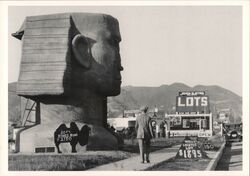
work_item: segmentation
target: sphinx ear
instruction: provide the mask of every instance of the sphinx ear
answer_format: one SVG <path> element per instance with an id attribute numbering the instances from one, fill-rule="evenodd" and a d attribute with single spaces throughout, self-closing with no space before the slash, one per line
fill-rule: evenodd
<path id="1" fill-rule="evenodd" d="M 82 34 L 78 34 L 73 38 L 72 43 L 72 48 L 74 55 L 76 59 L 84 68 L 89 69 L 91 64 L 91 57 L 89 43 L 85 36 L 81 35 Z"/>

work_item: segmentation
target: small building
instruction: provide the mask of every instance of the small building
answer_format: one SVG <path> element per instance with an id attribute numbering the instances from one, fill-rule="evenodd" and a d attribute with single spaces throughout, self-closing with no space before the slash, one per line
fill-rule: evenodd
<path id="1" fill-rule="evenodd" d="M 222 109 L 218 110 L 217 115 L 218 120 L 222 123 L 227 124 L 231 123 L 230 122 L 230 117 L 232 116 L 231 111 L 229 108 L 227 109 Z"/>
<path id="2" fill-rule="evenodd" d="M 123 117 L 136 117 L 140 114 L 140 110 L 124 110 L 123 115 Z"/>
<path id="3" fill-rule="evenodd" d="M 136 119 L 136 117 L 140 114 L 140 110 L 124 110 L 123 115 L 122 117 L 112 118 L 108 118 L 107 120 L 110 126 L 113 126 L 116 130 L 121 131 L 123 130 L 121 129 L 125 129 L 130 127 L 133 128 L 135 127 Z"/>
<path id="4" fill-rule="evenodd" d="M 108 123 L 109 123 L 111 127 L 112 125 L 115 129 L 123 127 L 124 128 L 133 127 L 135 126 L 136 118 L 134 117 L 122 118 L 124 117 L 117 117 L 119 118 L 108 119 Z"/>

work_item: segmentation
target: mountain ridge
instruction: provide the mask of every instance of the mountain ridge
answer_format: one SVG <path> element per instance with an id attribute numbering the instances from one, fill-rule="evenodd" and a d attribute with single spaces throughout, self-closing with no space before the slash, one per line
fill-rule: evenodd
<path id="1" fill-rule="evenodd" d="M 123 99 L 124 94 L 122 93 L 125 89 L 129 95 L 129 96 L 133 97 L 134 100 L 127 99 L 127 102 L 123 102 L 119 101 L 119 103 L 124 105 L 123 107 L 119 107 L 116 111 L 121 111 L 127 107 L 131 107 L 131 103 L 138 105 L 133 107 L 133 109 L 137 109 L 143 105 L 147 105 L 152 108 L 155 106 L 160 107 L 168 113 L 174 113 L 173 108 L 176 102 L 176 97 L 179 91 L 204 91 L 209 96 L 211 113 L 212 112 L 215 117 L 218 110 L 227 108 L 232 109 L 235 117 L 234 119 L 236 122 L 241 121 L 242 111 L 242 97 L 231 91 L 227 89 L 221 87 L 217 85 L 207 85 L 209 86 L 202 85 L 198 85 L 191 87 L 183 83 L 172 83 L 174 84 L 167 85 L 165 84 L 158 87 L 129 86 L 122 87 L 121 94 L 115 97 L 109 97 L 109 102 L 115 105 L 116 99 Z M 112 110 L 110 117 L 113 117 Z M 109 103 L 107 107 L 110 108 Z"/>
<path id="2" fill-rule="evenodd" d="M 113 97 L 108 97 L 108 117 L 114 118 L 120 116 L 123 112 L 125 110 L 137 109 L 144 105 L 147 105 L 152 108 L 156 106 L 162 109 L 168 113 L 175 113 L 173 108 L 176 102 L 176 97 L 179 91 L 204 91 L 209 96 L 210 108 L 215 117 L 218 110 L 227 108 L 231 109 L 234 115 L 234 121 L 237 122 L 241 121 L 242 111 L 242 97 L 231 91 L 227 89 L 221 87 L 217 85 L 211 85 L 207 86 L 203 85 L 198 85 L 191 87 L 183 83 L 174 83 L 169 85 L 165 84 L 158 87 L 131 86 L 127 86 L 121 87 L 121 91 L 120 95 Z M 20 107 L 19 103 L 21 98 L 13 93 L 16 91 L 16 82 L 13 83 L 9 83 L 9 119 L 13 119 L 18 120 L 17 113 L 16 111 L 20 111 Z"/>

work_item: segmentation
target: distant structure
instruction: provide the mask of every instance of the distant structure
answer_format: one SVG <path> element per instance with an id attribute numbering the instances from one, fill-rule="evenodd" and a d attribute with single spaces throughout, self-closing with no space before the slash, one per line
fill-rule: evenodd
<path id="1" fill-rule="evenodd" d="M 134 130 L 135 128 L 136 118 L 140 115 L 141 111 L 138 109 L 134 110 L 124 110 L 122 116 L 115 118 L 108 118 L 108 124 L 109 122 L 110 126 L 113 126 L 116 131 L 119 132 L 124 132 L 125 129 L 129 129 Z M 148 114 L 151 118 L 151 120 L 153 128 L 155 135 L 156 138 L 161 137 L 166 137 L 167 123 L 165 120 L 165 111 L 161 109 L 158 109 L 155 105 L 155 108 L 151 109 L 150 108 Z M 157 108 L 157 111 L 154 110 Z"/>
<path id="2" fill-rule="evenodd" d="M 217 115 L 217 119 L 218 117 L 219 122 L 227 124 L 232 123 L 234 123 L 233 113 L 231 109 L 229 108 L 225 108 L 227 109 L 222 109 L 218 110 Z"/>
<path id="3" fill-rule="evenodd" d="M 108 123 L 115 128 L 116 131 L 122 131 L 127 128 L 134 128 L 135 126 L 136 121 L 136 117 L 140 114 L 140 110 L 124 110 L 123 113 L 123 115 L 119 117 L 115 118 L 108 118 Z"/>
<path id="4" fill-rule="evenodd" d="M 121 39 L 118 20 L 109 15 L 102 14 L 80 13 L 63 13 L 61 14 L 56 14 L 26 17 L 25 21 L 21 27 L 17 32 L 12 34 L 17 39 L 22 40 L 22 52 L 20 70 L 17 86 L 17 94 L 30 100 L 30 103 L 35 102 L 32 108 L 27 107 L 27 109 L 34 109 L 36 118 L 36 122 L 32 128 L 24 128 L 18 135 L 18 151 L 23 152 L 34 152 L 38 148 L 47 151 L 53 152 L 54 143 L 53 140 L 53 134 L 56 128 L 62 123 L 69 125 L 71 121 L 76 123 L 80 129 L 85 123 L 91 128 L 91 132 L 87 149 L 94 150 L 116 150 L 118 145 L 116 137 L 109 132 L 105 128 L 107 124 L 107 96 L 115 96 L 120 94 L 121 76 L 120 71 L 122 71 L 121 60 L 119 50 L 119 43 Z M 87 150 L 78 146 L 77 152 Z M 62 146 L 62 152 L 71 150 Z M 24 120 L 24 127 L 27 120 Z"/>
<path id="5" fill-rule="evenodd" d="M 140 110 L 136 109 L 138 110 L 124 110 L 123 113 L 123 117 L 136 117 L 140 114 Z"/>

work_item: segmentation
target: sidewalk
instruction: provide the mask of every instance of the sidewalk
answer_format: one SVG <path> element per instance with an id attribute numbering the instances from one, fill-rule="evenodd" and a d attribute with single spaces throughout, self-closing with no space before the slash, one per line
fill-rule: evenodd
<path id="1" fill-rule="evenodd" d="M 139 155 L 134 157 L 129 158 L 124 160 L 103 165 L 87 170 L 88 171 L 140 171 L 148 169 L 173 157 L 175 157 L 176 154 L 181 145 L 176 145 L 169 148 L 166 148 L 150 153 L 150 159 L 151 163 L 146 163 L 144 164 L 140 163 L 141 160 Z M 212 159 L 211 160 L 205 170 L 212 170 L 216 167 L 217 163 L 220 158 L 224 148 L 225 144 L 226 143 L 223 143 L 218 151 L 206 151 L 208 157 Z"/>
<path id="2" fill-rule="evenodd" d="M 143 164 L 139 162 L 141 161 L 139 154 L 138 155 L 138 156 L 133 157 L 113 163 L 107 164 L 100 166 L 87 170 L 88 171 L 138 171 L 153 167 L 153 166 L 171 158 L 175 156 L 177 152 L 180 147 L 180 145 L 176 145 L 169 148 L 166 148 L 150 153 L 150 159 L 151 163 L 147 163 Z"/>

